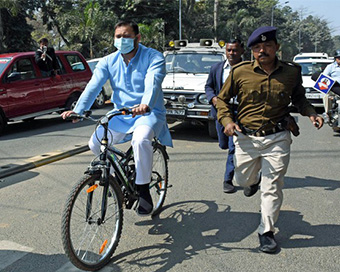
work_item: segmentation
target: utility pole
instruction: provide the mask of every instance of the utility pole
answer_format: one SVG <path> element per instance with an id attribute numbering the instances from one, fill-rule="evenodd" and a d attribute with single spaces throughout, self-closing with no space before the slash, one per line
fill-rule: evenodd
<path id="1" fill-rule="evenodd" d="M 182 22 L 181 21 L 181 0 L 179 0 L 179 40 L 183 39 L 182 38 L 181 27 Z"/>
<path id="2" fill-rule="evenodd" d="M 299 18 L 298 33 L 298 46 L 299 54 L 302 50 L 301 41 L 301 31 L 302 15 L 302 7 L 300 10 Z"/>
<path id="3" fill-rule="evenodd" d="M 218 12 L 219 0 L 215 0 L 214 3 L 214 32 L 215 38 L 214 36 L 215 42 L 217 42 L 217 33 L 218 17 Z"/>

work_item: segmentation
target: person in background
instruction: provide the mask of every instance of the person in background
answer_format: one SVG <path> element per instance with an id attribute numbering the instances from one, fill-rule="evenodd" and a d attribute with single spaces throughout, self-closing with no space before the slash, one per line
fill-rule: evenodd
<path id="1" fill-rule="evenodd" d="M 219 147 L 222 149 L 228 149 L 229 147 L 224 177 L 223 186 L 223 191 L 226 193 L 232 193 L 236 191 L 232 181 L 234 173 L 234 167 L 233 158 L 235 149 L 232 136 L 226 136 L 223 132 L 224 128 L 217 120 L 216 115 L 217 111 L 216 108 L 217 96 L 221 89 L 223 84 L 227 78 L 230 72 L 232 66 L 236 65 L 242 61 L 242 56 L 244 52 L 244 46 L 242 42 L 238 39 L 233 39 L 228 41 L 226 45 L 226 52 L 227 60 L 220 62 L 216 64 L 212 65 L 205 87 L 205 91 L 208 100 L 211 105 L 211 115 L 215 118 L 217 134 L 219 143 Z"/>
<path id="2" fill-rule="evenodd" d="M 332 78 L 337 81 L 338 84 L 340 84 L 340 50 L 336 50 L 334 57 L 335 61 L 327 66 L 322 73 Z M 327 93 L 323 98 L 324 107 L 325 109 L 325 113 L 328 114 L 330 110 L 330 107 L 329 96 Z"/>
<path id="3" fill-rule="evenodd" d="M 43 77 L 47 77 L 56 75 L 57 74 L 58 66 L 54 48 L 48 47 L 48 39 L 46 38 L 42 38 L 39 42 L 39 48 L 36 50 L 35 55 L 35 60 L 43 76 Z"/>
<path id="4" fill-rule="evenodd" d="M 141 37 L 137 23 L 129 21 L 122 21 L 115 25 L 114 42 L 117 51 L 101 59 L 96 66 L 91 79 L 79 99 L 73 111 L 63 112 L 61 116 L 65 119 L 73 113 L 81 114 L 90 108 L 105 83 L 109 79 L 113 88 L 112 101 L 116 110 L 125 107 L 132 107 L 133 116 L 118 116 L 110 120 L 109 127 L 109 141 L 112 145 L 130 140 L 132 134 L 131 142 L 133 149 L 136 168 L 136 176 L 135 183 L 139 192 L 139 203 L 137 209 L 138 215 L 147 215 L 153 212 L 153 204 L 149 189 L 151 177 L 153 153 L 152 140 L 156 136 L 163 145 L 172 146 L 172 141 L 166 120 L 166 112 L 163 101 L 163 93 L 161 87 L 162 82 L 165 76 L 165 61 L 162 54 L 154 49 L 146 47 L 140 43 Z M 103 135 L 103 127 L 99 125 L 89 141 L 89 147 L 95 155 L 100 155 L 100 141 Z"/>
<path id="5" fill-rule="evenodd" d="M 301 70 L 300 66 L 280 60 L 275 56 L 280 47 L 276 38 L 276 27 L 266 26 L 256 29 L 250 36 L 246 45 L 251 48 L 255 61 L 246 61 L 234 66 L 217 99 L 217 117 L 219 121 L 225 128 L 224 133 L 229 136 L 234 136 L 235 150 L 234 161 L 235 165 L 234 180 L 243 187 L 249 187 L 252 195 L 258 190 L 259 173 L 261 173 L 261 218 L 258 233 L 260 245 L 259 250 L 266 253 L 275 253 L 278 247 L 274 234 L 275 230 L 274 225 L 278 218 L 283 199 L 284 176 L 287 170 L 290 157 L 291 131 L 284 121 L 289 115 L 289 104 L 293 104 L 301 115 L 308 116 L 313 125 L 319 130 L 323 125 L 323 118 L 318 116 L 314 108 L 305 97 L 305 90 L 302 85 Z M 236 96 L 238 103 L 236 121 L 234 118 L 234 114 L 230 99 Z"/>

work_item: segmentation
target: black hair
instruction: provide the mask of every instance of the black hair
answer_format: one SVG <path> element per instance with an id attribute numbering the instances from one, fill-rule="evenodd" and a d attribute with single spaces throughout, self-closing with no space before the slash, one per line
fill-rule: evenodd
<path id="1" fill-rule="evenodd" d="M 43 38 L 39 40 L 39 44 L 44 43 L 48 43 L 48 39 L 47 38 Z"/>
<path id="2" fill-rule="evenodd" d="M 241 41 L 241 40 L 237 38 L 234 38 L 230 39 L 227 43 L 227 44 L 230 43 L 232 44 L 239 43 L 242 48 L 244 47 L 244 45 Z"/>
<path id="3" fill-rule="evenodd" d="M 139 34 L 139 28 L 137 24 L 135 22 L 131 21 L 121 21 L 119 22 L 115 25 L 114 29 L 115 31 L 118 27 L 125 26 L 130 26 L 133 30 L 135 34 L 135 35 Z"/>

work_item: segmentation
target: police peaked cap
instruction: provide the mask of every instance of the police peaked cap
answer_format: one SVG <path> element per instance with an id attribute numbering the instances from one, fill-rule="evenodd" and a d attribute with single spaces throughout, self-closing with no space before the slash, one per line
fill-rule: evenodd
<path id="1" fill-rule="evenodd" d="M 340 50 L 336 50 L 334 56 L 335 58 L 340 57 Z"/>
<path id="2" fill-rule="evenodd" d="M 270 26 L 262 26 L 264 27 L 257 28 L 250 36 L 248 40 L 247 45 L 249 48 L 258 43 L 274 40 L 276 41 L 276 27 Z"/>

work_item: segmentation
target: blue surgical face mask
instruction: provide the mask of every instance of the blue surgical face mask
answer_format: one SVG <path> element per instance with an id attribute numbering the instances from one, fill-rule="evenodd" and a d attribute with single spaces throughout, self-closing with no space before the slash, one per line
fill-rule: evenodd
<path id="1" fill-rule="evenodd" d="M 114 42 L 114 46 L 123 54 L 126 54 L 131 52 L 134 48 L 134 38 L 116 38 Z"/>

